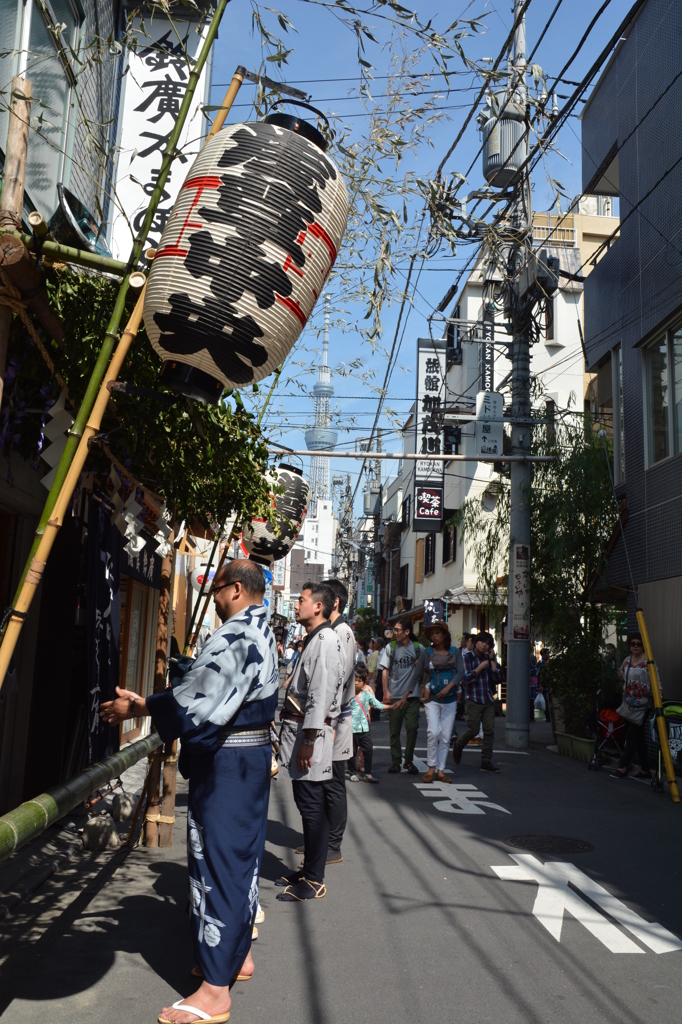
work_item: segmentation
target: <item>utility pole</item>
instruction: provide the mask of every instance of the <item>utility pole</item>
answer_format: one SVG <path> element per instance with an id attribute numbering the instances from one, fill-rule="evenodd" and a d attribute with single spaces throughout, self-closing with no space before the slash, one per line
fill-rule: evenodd
<path id="1" fill-rule="evenodd" d="M 508 597 L 508 628 L 506 710 L 506 743 L 512 748 L 526 750 L 529 746 L 530 639 L 530 462 L 511 462 L 510 555 Z M 520 317 L 521 301 L 518 288 L 514 286 L 510 304 L 513 332 L 511 348 L 512 378 L 511 384 L 512 398 L 511 454 L 527 456 L 531 454 L 530 353 L 529 324 Z M 516 185 L 516 199 L 511 211 L 511 221 L 518 240 L 510 248 L 507 261 L 508 278 L 516 284 L 524 257 L 523 243 L 532 233 L 530 177 L 527 167 Z M 525 15 L 519 22 L 515 31 L 508 86 L 516 106 L 525 109 L 527 101 Z M 514 16 L 516 21 L 523 1 L 514 0 Z"/>

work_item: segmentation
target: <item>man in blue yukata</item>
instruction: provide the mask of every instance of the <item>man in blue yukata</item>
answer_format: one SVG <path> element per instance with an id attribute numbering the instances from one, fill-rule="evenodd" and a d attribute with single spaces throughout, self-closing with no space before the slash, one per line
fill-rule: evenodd
<path id="1" fill-rule="evenodd" d="M 192 1024 L 198 1020 L 221 1024 L 229 1019 L 230 987 L 242 969 L 251 968 L 250 949 L 253 924 L 258 905 L 258 879 L 264 851 L 271 772 L 270 724 L 276 713 L 279 679 L 276 640 L 267 623 L 263 598 L 266 584 L 259 565 L 244 559 L 231 562 L 215 577 L 212 594 L 223 625 L 214 632 L 179 684 L 143 699 L 135 693 L 117 688 L 118 698 L 101 706 L 101 716 L 111 724 L 149 714 L 164 742 L 181 739 L 180 770 L 189 779 L 188 834 L 189 902 L 197 973 L 205 979 L 194 995 L 161 1010 L 160 1024 Z"/>

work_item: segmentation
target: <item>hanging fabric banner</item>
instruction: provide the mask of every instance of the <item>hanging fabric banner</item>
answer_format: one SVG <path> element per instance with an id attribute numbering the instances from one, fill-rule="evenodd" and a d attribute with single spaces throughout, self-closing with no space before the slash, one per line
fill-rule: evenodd
<path id="1" fill-rule="evenodd" d="M 100 702 L 116 698 L 115 687 L 119 684 L 120 606 L 120 563 L 121 541 L 120 532 L 110 523 L 111 511 L 91 496 L 89 505 L 88 526 L 88 582 L 87 599 L 88 607 L 87 630 L 88 670 L 88 742 L 89 764 L 98 761 L 119 749 L 119 728 L 106 725 L 99 717 Z"/>

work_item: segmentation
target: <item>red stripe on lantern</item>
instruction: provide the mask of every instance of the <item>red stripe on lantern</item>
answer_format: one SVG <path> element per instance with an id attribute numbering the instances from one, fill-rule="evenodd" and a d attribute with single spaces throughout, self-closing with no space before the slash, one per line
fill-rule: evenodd
<path id="1" fill-rule="evenodd" d="M 283 297 L 277 294 L 276 297 L 277 301 L 279 302 L 287 308 L 295 315 L 300 322 L 302 326 L 305 326 L 307 318 L 301 309 L 298 303 L 288 298 Z"/>

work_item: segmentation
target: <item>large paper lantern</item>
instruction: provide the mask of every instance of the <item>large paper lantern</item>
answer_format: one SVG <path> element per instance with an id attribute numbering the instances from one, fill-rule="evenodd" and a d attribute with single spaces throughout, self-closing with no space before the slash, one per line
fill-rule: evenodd
<path id="1" fill-rule="evenodd" d="M 333 161 L 325 154 L 326 144 L 321 132 L 305 121 L 277 111 L 261 122 L 237 124 L 224 129 L 205 145 L 188 174 L 163 233 L 148 277 L 143 316 L 151 345 L 164 361 L 161 379 L 175 389 L 199 400 L 217 402 L 224 387 L 237 388 L 255 383 L 270 374 L 285 358 L 305 325 L 334 262 L 345 231 L 348 214 L 347 187 Z"/>
<path id="2" fill-rule="evenodd" d="M 298 468 L 281 463 L 278 469 L 277 477 L 272 481 L 286 489 L 284 493 L 273 495 L 274 519 L 278 525 L 280 536 L 276 535 L 273 521 L 255 520 L 244 526 L 242 533 L 242 544 L 252 560 L 268 565 L 285 557 L 293 547 L 297 539 L 306 514 L 310 495 L 310 486 Z"/>

